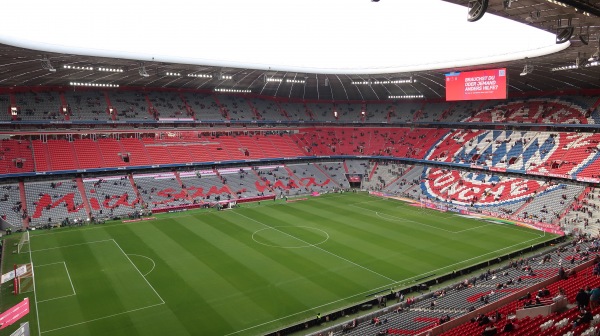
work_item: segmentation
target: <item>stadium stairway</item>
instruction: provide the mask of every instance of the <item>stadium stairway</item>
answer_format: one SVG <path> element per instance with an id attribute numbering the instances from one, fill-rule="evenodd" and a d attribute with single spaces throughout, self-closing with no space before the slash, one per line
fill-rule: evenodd
<path id="1" fill-rule="evenodd" d="M 299 180 L 300 182 L 300 178 L 294 173 L 292 169 L 291 169 L 286 165 L 284 165 L 284 168 L 287 172 L 291 179 L 292 179 L 298 182 Z"/>
<path id="2" fill-rule="evenodd" d="M 290 116 L 289 115 L 285 109 L 283 109 L 279 101 L 275 101 L 276 106 L 279 112 L 285 119 L 286 120 L 291 120 Z"/>
<path id="3" fill-rule="evenodd" d="M 590 108 L 592 111 L 596 110 L 600 105 L 600 97 L 597 98 L 595 102 Z"/>
<path id="4" fill-rule="evenodd" d="M 309 120 L 313 121 L 316 120 L 314 116 L 313 110 L 308 107 L 308 105 L 304 104 L 304 110 L 309 119 Z"/>
<path id="5" fill-rule="evenodd" d="M 188 102 L 185 98 L 185 97 L 180 91 L 179 93 L 179 99 L 183 102 L 185 109 L 187 115 L 193 119 L 196 120 L 196 118 L 194 112 L 192 108 Z"/>
<path id="6" fill-rule="evenodd" d="M 176 171 L 174 171 L 174 174 L 177 181 L 178 181 L 182 191 L 185 191 L 186 195 L 186 199 L 191 203 L 195 202 L 194 201 L 194 199 L 193 195 L 190 195 L 190 192 L 187 188 L 191 187 L 184 183 L 184 182 L 181 177 L 180 172 Z M 204 202 L 200 199 L 199 201 L 202 203 Z"/>
<path id="7" fill-rule="evenodd" d="M 440 116 L 436 121 L 438 121 L 440 122 L 446 119 L 448 115 L 452 112 L 456 103 L 454 102 L 453 102 L 444 110 Z"/>
<path id="8" fill-rule="evenodd" d="M 24 212 L 27 213 L 27 201 L 26 197 L 24 181 L 20 179 L 19 184 L 19 189 L 20 199 L 23 209 Z M 27 229 L 29 226 L 29 219 L 28 215 L 26 218 L 25 215 L 23 219 L 22 217 L 22 223 L 24 228 Z"/>
<path id="9" fill-rule="evenodd" d="M 256 170 L 252 169 L 253 174 L 257 177 L 258 181 L 257 182 L 257 189 L 259 184 L 263 184 L 264 182 L 264 189 L 265 189 L 272 193 L 275 193 L 274 190 L 270 184 L 270 182 L 268 181 L 264 181 L 262 177 L 260 176 Z M 259 190 L 259 192 L 264 192 L 260 190 Z"/>
<path id="10" fill-rule="evenodd" d="M 371 181 L 372 178 L 376 171 L 378 166 L 378 162 L 375 162 L 368 176 L 369 181 Z"/>
<path id="11" fill-rule="evenodd" d="M 51 162 L 50 160 L 48 148 L 46 143 L 39 140 L 33 140 L 31 143 L 31 147 L 33 152 L 33 156 L 35 163 L 35 170 L 39 172 L 44 172 L 53 170 L 51 166 Z"/>
<path id="12" fill-rule="evenodd" d="M 513 212 L 513 216 L 517 216 L 530 204 L 531 200 L 528 200 L 522 204 L 518 209 Z M 548 183 L 544 183 L 536 190 L 535 195 L 540 194 L 546 189 L 549 187 Z"/>
<path id="13" fill-rule="evenodd" d="M 212 97 L 215 101 L 218 107 L 221 114 L 226 120 L 230 120 L 230 117 L 227 110 L 219 100 L 217 96 L 218 95 L 212 95 Z"/>
<path id="14" fill-rule="evenodd" d="M 390 121 L 391 117 L 395 115 L 395 106 L 393 105 L 391 105 L 387 112 L 386 122 L 389 123 L 390 123 Z"/>
<path id="15" fill-rule="evenodd" d="M 151 115 L 152 119 L 157 119 L 157 115 L 153 112 L 154 110 L 154 108 L 150 99 L 146 93 L 144 92 L 139 93 L 142 94 L 146 104 L 146 108 L 147 112 Z"/>
<path id="16" fill-rule="evenodd" d="M 70 117 L 69 110 L 63 110 L 63 108 L 65 108 L 69 105 L 64 95 L 64 92 L 60 92 L 58 93 L 61 104 L 60 112 L 62 113 L 65 121 L 69 121 L 70 119 Z"/>
<path id="17" fill-rule="evenodd" d="M 142 200 L 141 196 L 134 179 L 132 173 L 128 173 L 130 174 L 127 174 L 129 180 L 137 198 L 141 200 Z"/>
<path id="18" fill-rule="evenodd" d="M 327 178 L 331 179 L 331 183 L 332 182 L 339 188 L 344 188 L 339 183 L 324 170 L 323 171 L 322 167 L 318 164 L 313 165 L 322 173 L 326 176 L 327 176 Z"/>
<path id="19" fill-rule="evenodd" d="M 559 224 L 562 219 L 568 214 L 573 207 L 575 205 L 581 203 L 592 190 L 593 189 L 589 186 L 585 188 L 583 192 L 564 209 L 554 223 Z"/>
<path id="20" fill-rule="evenodd" d="M 107 108 L 106 107 L 106 112 L 113 121 L 116 121 L 117 119 L 116 117 L 118 112 L 114 107 L 111 102 L 109 95 L 107 91 L 103 91 L 104 96 Z M 113 109 L 112 114 L 110 110 L 110 109 L 112 108 Z"/>
<path id="21" fill-rule="evenodd" d="M 215 174 L 219 179 L 222 183 L 224 183 L 224 179 L 222 175 L 221 177 L 221 175 L 217 169 L 213 169 L 213 171 Z"/>
<path id="22" fill-rule="evenodd" d="M 184 184 L 181 179 L 180 175 L 178 171 L 174 171 L 174 175 L 176 179 L 179 183 L 179 184 L 183 189 Z"/>
<path id="23" fill-rule="evenodd" d="M 398 177 L 398 179 L 387 184 L 383 189 L 390 192 L 401 194 L 407 191 L 413 187 L 412 180 L 416 179 L 420 179 L 423 172 L 423 166 L 408 166 L 403 175 Z M 406 182 L 403 186 L 397 181 L 402 181 Z M 397 185 L 397 188 L 393 187 Z"/>
<path id="24" fill-rule="evenodd" d="M 84 207 L 86 210 L 87 214 L 91 214 L 92 213 L 87 196 L 85 187 L 83 181 L 81 177 L 77 177 L 76 180 L 77 186 L 82 198 Z"/>
<path id="25" fill-rule="evenodd" d="M 261 113 L 258 110 L 251 102 L 252 101 L 248 100 L 246 102 L 250 109 L 253 115 L 256 119 L 257 120 L 263 120 Z"/>
<path id="26" fill-rule="evenodd" d="M 390 187 L 395 183 L 403 177 L 401 176 L 399 176 L 397 177 L 392 180 L 386 185 L 383 188 L 383 190 L 385 190 Z"/>

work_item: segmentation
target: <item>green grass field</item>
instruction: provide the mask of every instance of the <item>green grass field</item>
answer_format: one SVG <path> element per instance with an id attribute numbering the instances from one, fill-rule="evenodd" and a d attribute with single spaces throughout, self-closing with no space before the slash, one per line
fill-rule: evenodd
<path id="1" fill-rule="evenodd" d="M 207 210 L 160 215 L 157 220 L 126 224 L 120 223 L 32 232 L 29 254 L 5 254 L 4 273 L 17 261 L 33 260 L 35 275 L 35 296 L 30 292 L 32 311 L 28 318 L 33 325 L 34 335 L 54 336 L 87 335 L 225 335 L 260 335 L 368 299 L 367 295 L 380 290 L 412 285 L 414 281 L 431 274 L 440 275 L 554 238 L 539 232 L 509 225 L 499 225 L 409 206 L 398 201 L 348 193 L 327 195 L 293 203 L 269 202 L 244 205 L 237 209 L 219 212 Z M 2 306 L 4 310 L 24 296 L 13 297 L 4 285 Z"/>

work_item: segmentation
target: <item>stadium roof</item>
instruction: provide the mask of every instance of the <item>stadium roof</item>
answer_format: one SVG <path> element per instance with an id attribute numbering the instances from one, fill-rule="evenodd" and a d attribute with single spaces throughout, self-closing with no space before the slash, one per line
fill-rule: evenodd
<path id="1" fill-rule="evenodd" d="M 245 68 L 236 59 L 228 63 L 216 59 L 194 60 L 181 58 L 180 63 L 174 57 L 154 60 L 144 58 L 144 54 L 118 54 L 107 52 L 90 53 L 58 46 L 54 40 L 38 44 L 26 38 L 11 41 L 2 34 L 1 40 L 7 44 L 0 45 L 0 86 L 64 86 L 71 82 L 118 84 L 122 86 L 206 89 L 222 88 L 251 91 L 261 95 L 307 99 L 360 100 L 375 100 L 386 99 L 391 95 L 423 95 L 428 98 L 444 98 L 444 73 L 459 70 L 469 70 L 494 67 L 507 67 L 509 76 L 509 94 L 519 92 L 594 89 L 600 88 L 600 66 L 591 66 L 588 60 L 598 51 L 600 28 L 600 1 L 572 0 L 491 0 L 485 16 L 480 22 L 466 23 L 468 0 L 446 0 L 462 6 L 464 16 L 458 18 L 470 31 L 456 35 L 456 40 L 473 38 L 478 47 L 476 32 L 495 14 L 522 24 L 544 30 L 553 39 L 559 25 L 565 26 L 570 22 L 575 31 L 568 43 L 553 46 L 545 41 L 531 48 L 536 53 L 528 59 L 504 55 L 488 58 L 483 65 L 474 65 L 468 60 L 458 61 L 459 66 L 446 67 L 443 62 L 426 65 L 436 70 L 424 70 L 411 64 L 389 63 L 378 69 L 366 60 L 364 68 L 341 62 L 338 69 L 331 63 L 322 68 L 309 64 L 278 63 L 268 60 L 273 68 L 250 61 Z M 448 56 L 454 48 L 446 41 L 441 41 L 435 31 L 449 30 L 446 21 L 430 12 L 431 8 L 423 6 L 418 22 L 398 18 L 396 38 L 385 44 L 375 37 L 383 34 L 375 28 L 354 22 L 381 45 L 381 49 L 393 53 L 395 49 L 387 49 L 387 45 L 398 45 L 410 41 L 404 48 L 422 50 L 423 59 L 436 54 L 429 51 L 438 47 L 440 60 Z M 273 26 L 268 25 L 270 18 L 254 12 L 253 19 L 267 22 L 261 26 L 274 30 L 284 22 L 294 25 L 311 25 L 310 20 L 297 18 L 293 15 L 273 21 Z M 75 35 L 75 31 L 81 30 L 92 36 L 96 36 L 93 29 L 80 28 L 72 16 L 79 11 L 70 11 L 54 3 L 51 7 L 65 10 L 67 26 L 74 30 L 63 35 Z M 385 6 L 385 0 L 379 3 L 360 0 L 358 6 L 366 6 L 365 17 Z M 521 34 L 504 28 L 499 37 L 522 42 Z M 87 20 L 94 16 L 110 18 L 113 7 L 99 12 L 88 8 Z M 369 53 L 378 54 L 378 48 L 365 44 L 357 43 L 350 48 L 367 49 Z M 526 64 L 533 66 L 533 71 L 525 76 L 519 76 Z M 244 25 L 230 24 L 238 28 L 240 36 L 245 36 Z M 416 44 L 408 36 L 421 38 L 423 42 Z M 223 14 L 224 22 L 236 11 Z M 370 82 L 372 85 L 356 85 L 352 82 Z M 135 27 L 140 19 L 135 17 L 130 23 Z M 27 14 L 13 16 L 26 21 Z M 303 49 L 302 41 L 294 41 L 299 49 Z M 544 56 L 536 56 L 553 50 L 561 50 Z M 55 21 L 60 19 L 59 15 L 47 15 Z M 129 42 L 130 35 L 123 33 L 123 40 Z M 561 67 L 571 67 L 562 71 L 552 71 Z M 113 57 L 86 56 L 82 54 L 109 56 Z M 115 25 L 121 17 L 114 15 Z M 578 61 L 579 69 L 572 68 Z M 194 22 L 203 19 L 201 14 Z M 405 84 L 393 81 L 410 81 Z M 244 39 L 252 40 L 252 34 Z M 98 71 L 99 67 L 109 71 Z M 49 71 L 49 66 L 57 71 Z M 419 1 L 410 3 L 427 3 Z"/>

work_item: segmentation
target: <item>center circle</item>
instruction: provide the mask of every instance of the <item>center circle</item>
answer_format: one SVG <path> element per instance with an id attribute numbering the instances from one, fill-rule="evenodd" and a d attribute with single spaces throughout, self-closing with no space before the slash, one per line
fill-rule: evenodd
<path id="1" fill-rule="evenodd" d="M 281 248 L 305 248 L 319 245 L 325 243 L 329 238 L 328 233 L 320 229 L 307 226 L 273 226 L 255 231 L 252 235 L 252 239 L 257 243 L 265 246 Z"/>

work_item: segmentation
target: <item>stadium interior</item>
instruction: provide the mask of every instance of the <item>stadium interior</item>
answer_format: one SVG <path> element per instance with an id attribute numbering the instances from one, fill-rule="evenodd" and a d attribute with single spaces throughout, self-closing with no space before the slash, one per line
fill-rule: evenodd
<path id="1" fill-rule="evenodd" d="M 35 50 L 1 43 L 0 47 L 0 224 L 5 233 L 57 229 L 62 226 L 93 225 L 178 211 L 356 190 L 417 203 L 439 210 L 479 214 L 568 237 L 520 258 L 518 253 L 447 278 L 423 280 L 423 286 L 382 293 L 343 311 L 334 311 L 274 331 L 268 335 L 528 335 L 600 335 L 600 303 L 585 307 L 591 316 L 580 317 L 579 289 L 600 287 L 600 142 L 600 2 L 586 0 L 446 0 L 463 7 L 466 16 L 495 15 L 556 34 L 557 43 L 570 43 L 569 47 L 553 54 L 498 63 L 400 73 L 335 75 L 156 62 Z M 447 101 L 445 89 L 448 73 L 503 69 L 508 80 L 505 99 L 472 99 Z"/>

